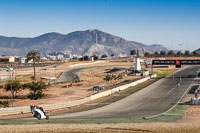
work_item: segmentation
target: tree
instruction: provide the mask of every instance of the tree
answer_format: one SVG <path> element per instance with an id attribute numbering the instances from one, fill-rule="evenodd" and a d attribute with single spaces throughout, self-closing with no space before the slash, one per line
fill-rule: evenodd
<path id="1" fill-rule="evenodd" d="M 159 55 L 158 51 L 155 51 L 154 54 L 154 56 L 158 57 Z"/>
<path id="2" fill-rule="evenodd" d="M 136 55 L 136 50 L 130 50 L 130 55 Z"/>
<path id="3" fill-rule="evenodd" d="M 168 51 L 167 55 L 168 54 L 170 56 L 174 56 L 174 52 L 175 51 L 172 50 Z"/>
<path id="4" fill-rule="evenodd" d="M 41 81 L 34 81 L 30 83 L 23 84 L 23 88 L 27 88 L 31 91 L 30 92 L 28 96 L 28 98 L 35 100 L 38 99 L 42 98 L 44 95 L 43 91 L 47 89 L 47 86 L 45 82 Z"/>
<path id="5" fill-rule="evenodd" d="M 145 52 L 144 55 L 146 57 L 150 57 L 152 55 L 148 52 Z"/>
<path id="6" fill-rule="evenodd" d="M 94 60 L 98 60 L 98 56 L 95 55 L 91 56 L 94 57 Z"/>
<path id="7" fill-rule="evenodd" d="M 195 57 L 199 55 L 198 51 L 196 50 L 191 53 L 193 53 L 193 57 L 194 55 Z"/>
<path id="8" fill-rule="evenodd" d="M 190 55 L 190 51 L 188 50 L 185 51 L 185 56 L 189 57 Z"/>
<path id="9" fill-rule="evenodd" d="M 164 51 L 160 51 L 160 55 L 163 56 L 167 55 L 166 54 L 166 52 Z"/>
<path id="10" fill-rule="evenodd" d="M 78 59 L 81 61 L 88 61 L 89 60 L 89 56 L 86 55 L 80 58 Z"/>
<path id="11" fill-rule="evenodd" d="M 30 51 L 29 52 L 27 55 L 27 60 L 30 61 L 28 60 L 33 60 L 34 72 L 34 80 L 36 80 L 36 73 L 35 66 L 36 68 L 35 63 L 35 62 L 40 60 L 40 54 L 34 50 Z"/>
<path id="12" fill-rule="evenodd" d="M 175 54 L 178 56 L 179 56 L 183 55 L 181 51 L 179 51 Z"/>
<path id="13" fill-rule="evenodd" d="M 23 89 L 21 84 L 20 84 L 19 80 L 8 80 L 10 81 L 6 81 L 8 82 L 6 83 L 4 88 L 6 91 L 10 91 L 13 98 L 15 98 L 17 94 L 18 93 Z"/>
<path id="14" fill-rule="evenodd" d="M 107 54 L 104 54 L 100 57 L 103 58 L 107 58 Z"/>
<path id="15" fill-rule="evenodd" d="M 84 61 L 88 61 L 89 60 L 89 56 L 85 55 L 87 56 L 82 57 L 84 58 Z"/>

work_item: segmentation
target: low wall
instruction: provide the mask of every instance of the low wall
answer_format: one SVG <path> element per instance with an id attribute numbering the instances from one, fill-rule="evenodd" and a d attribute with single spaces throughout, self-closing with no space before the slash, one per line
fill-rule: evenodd
<path id="1" fill-rule="evenodd" d="M 113 89 L 101 92 L 90 96 L 79 100 L 64 102 L 65 103 L 50 104 L 46 104 L 38 105 L 44 108 L 46 110 L 60 109 L 62 108 L 71 107 L 83 104 L 97 99 L 100 98 L 113 94 L 122 90 L 124 90 L 130 87 L 135 86 L 150 79 L 150 77 L 145 77 L 145 78 L 138 80 L 129 84 L 124 85 Z M 12 115 L 16 114 L 25 113 L 30 113 L 30 107 L 28 106 L 24 106 L 22 107 L 16 107 L 4 108 L 0 108 L 0 116 Z M 156 75 L 152 76 L 155 77 L 156 77 Z"/>
<path id="2" fill-rule="evenodd" d="M 71 65 L 68 67 L 74 67 L 78 66 L 89 65 L 101 63 L 105 62 L 107 61 L 94 61 L 96 62 L 88 63 L 83 63 Z"/>

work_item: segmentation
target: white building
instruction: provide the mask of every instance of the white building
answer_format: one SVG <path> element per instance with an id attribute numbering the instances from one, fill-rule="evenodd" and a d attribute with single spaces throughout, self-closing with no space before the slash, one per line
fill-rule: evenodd
<path id="1" fill-rule="evenodd" d="M 19 57 L 19 63 L 24 64 L 28 62 L 27 59 L 27 57 Z"/>

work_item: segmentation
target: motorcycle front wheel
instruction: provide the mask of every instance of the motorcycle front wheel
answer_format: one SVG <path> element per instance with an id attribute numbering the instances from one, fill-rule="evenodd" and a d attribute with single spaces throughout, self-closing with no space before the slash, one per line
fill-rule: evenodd
<path id="1" fill-rule="evenodd" d="M 41 120 L 41 115 L 37 112 L 35 112 L 35 115 L 38 120 Z"/>

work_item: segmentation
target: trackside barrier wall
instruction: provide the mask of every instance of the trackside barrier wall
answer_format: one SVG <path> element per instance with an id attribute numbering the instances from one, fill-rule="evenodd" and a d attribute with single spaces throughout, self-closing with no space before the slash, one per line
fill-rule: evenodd
<path id="1" fill-rule="evenodd" d="M 96 62 L 88 63 L 83 63 L 71 65 L 68 67 L 73 67 L 85 65 L 90 65 L 100 63 L 107 62 L 105 61 L 94 61 Z"/>
<path id="2" fill-rule="evenodd" d="M 111 95 L 112 94 L 112 90 L 107 90 L 109 91 L 105 91 L 94 95 L 90 96 L 91 100 L 92 101 L 96 99 L 100 98 Z"/>
<path id="3" fill-rule="evenodd" d="M 111 90 L 113 94 L 114 93 L 119 92 L 119 91 L 124 90 L 130 87 L 135 86 L 140 83 L 147 81 L 149 78 L 150 80 L 150 77 L 146 77 L 146 78 L 141 79 L 134 82 L 126 85 L 120 86 Z"/>
<path id="4" fill-rule="evenodd" d="M 111 95 L 112 94 L 118 92 L 122 90 L 124 90 L 132 86 L 135 86 L 140 83 L 147 81 L 151 77 L 148 77 L 141 79 L 126 85 L 120 86 L 116 88 L 102 92 L 98 93 L 82 99 L 73 101 L 63 102 L 65 103 L 50 104 L 46 104 L 38 105 L 44 108 L 46 110 L 60 109 L 62 108 L 71 107 L 83 104 L 94 100 L 100 98 Z M 30 107 L 28 106 L 23 106 L 21 107 L 16 107 L 4 108 L 0 108 L 0 116 L 12 115 L 16 114 L 25 113 L 30 113 Z M 153 77 L 156 77 L 156 75 L 153 75 Z"/>

